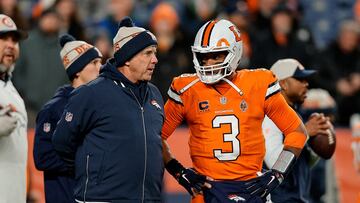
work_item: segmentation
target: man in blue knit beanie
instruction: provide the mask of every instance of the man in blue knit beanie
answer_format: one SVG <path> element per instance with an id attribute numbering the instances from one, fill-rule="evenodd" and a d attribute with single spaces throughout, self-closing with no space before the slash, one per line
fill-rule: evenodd
<path id="1" fill-rule="evenodd" d="M 164 118 L 162 97 L 158 89 L 149 82 L 155 69 L 155 65 L 158 61 L 156 56 L 157 48 L 157 42 L 155 36 L 147 30 L 135 26 L 129 17 L 125 17 L 120 23 L 117 35 L 114 38 L 114 57 L 108 60 L 106 64 L 101 68 L 99 77 L 90 83 L 75 90 L 60 120 L 53 138 L 53 143 L 60 156 L 70 165 L 75 165 L 75 198 L 77 202 L 104 202 L 160 203 L 162 194 L 163 168 L 161 133 Z"/>

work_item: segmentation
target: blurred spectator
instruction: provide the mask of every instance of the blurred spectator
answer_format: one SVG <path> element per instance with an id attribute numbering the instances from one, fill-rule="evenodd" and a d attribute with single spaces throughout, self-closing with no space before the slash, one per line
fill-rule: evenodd
<path id="1" fill-rule="evenodd" d="M 187 1 L 184 1 L 184 13 L 182 25 L 186 38 L 189 39 L 190 43 L 192 44 L 194 40 L 194 36 L 196 35 L 196 31 L 204 24 L 208 21 L 216 18 L 220 10 L 218 1 L 214 0 L 191 0 Z"/>
<path id="2" fill-rule="evenodd" d="M 252 28 L 249 24 L 249 14 L 248 7 L 246 2 L 241 0 L 242 1 L 232 0 L 228 0 L 223 5 L 225 14 L 229 21 L 230 21 L 235 25 L 236 25 L 239 30 L 240 31 L 243 44 L 243 51 L 241 60 L 239 66 L 241 68 L 249 68 L 251 52 L 250 35 L 254 34 L 251 29 Z"/>
<path id="3" fill-rule="evenodd" d="M 46 10 L 41 15 L 38 22 L 38 26 L 31 31 L 29 35 L 29 39 L 22 44 L 23 48 L 21 49 L 19 61 L 16 65 L 14 81 L 19 90 L 20 94 L 23 95 L 26 104 L 27 104 L 29 120 L 29 127 L 34 127 L 35 116 L 45 102 L 51 98 L 57 87 L 61 86 L 68 81 L 67 77 L 63 69 L 63 65 L 59 55 L 60 50 L 60 46 L 58 43 L 58 37 L 60 26 L 60 19 L 57 13 L 53 10 Z"/>
<path id="4" fill-rule="evenodd" d="M 80 18 L 78 11 L 79 10 L 75 0 L 56 0 L 54 4 L 54 7 L 56 11 L 59 15 L 61 19 L 61 27 L 60 32 L 69 34 L 75 37 L 76 39 L 81 40 L 86 40 L 87 38 L 85 35 L 84 28 L 83 24 Z"/>
<path id="5" fill-rule="evenodd" d="M 157 38 L 158 42 L 158 48 L 157 53 L 158 61 L 157 68 L 154 73 L 152 81 L 159 89 L 164 99 L 168 98 L 167 97 L 167 90 L 171 83 L 170 79 L 183 73 L 194 72 L 191 65 L 192 60 L 192 56 L 190 51 L 184 51 L 184 47 L 191 47 L 184 42 L 184 37 L 178 27 L 179 23 L 179 18 L 177 12 L 171 3 L 164 2 L 159 4 L 154 10 L 150 19 L 150 30 L 154 33 Z"/>
<path id="6" fill-rule="evenodd" d="M 283 58 L 293 58 L 303 62 L 302 63 L 305 67 L 309 66 L 310 62 L 310 53 L 308 52 L 307 45 L 309 38 L 302 38 L 295 29 L 296 19 L 293 15 L 292 11 L 285 4 L 281 4 L 273 10 L 270 20 L 271 24 L 271 29 L 270 33 L 263 33 L 262 32 L 263 36 L 256 40 L 252 41 L 253 49 L 253 53 L 251 59 L 251 68 L 268 68 L 277 60 Z M 257 30 L 255 34 L 259 34 Z"/>
<path id="7" fill-rule="evenodd" d="M 299 0 L 300 9 L 303 13 L 304 18 L 303 23 L 308 26 L 311 32 L 314 37 L 314 42 L 317 49 L 322 50 L 328 46 L 336 37 L 336 32 L 333 31 L 337 30 L 342 20 L 348 19 L 353 17 L 353 9 L 355 0 Z"/>
<path id="8" fill-rule="evenodd" d="M 39 0 L 33 5 L 32 9 L 31 20 L 33 21 L 32 23 L 36 25 L 36 21 L 39 19 L 43 12 L 47 10 L 53 6 L 56 0 Z M 37 0 L 32 0 L 35 1 Z"/>
<path id="9" fill-rule="evenodd" d="M 134 8 L 134 0 L 110 0 L 108 1 L 107 10 L 107 16 L 99 21 L 96 29 L 101 29 L 105 30 L 108 34 L 109 40 L 112 40 L 115 36 L 118 30 L 117 31 L 118 26 L 118 22 L 126 16 L 131 16 L 132 12 Z"/>
<path id="10" fill-rule="evenodd" d="M 94 37 L 93 42 L 94 46 L 97 47 L 102 54 L 103 55 L 102 59 L 101 64 L 105 64 L 108 58 L 109 60 L 113 54 L 113 50 L 112 45 L 110 40 L 109 42 L 108 36 L 103 32 L 100 33 Z"/>
<path id="11" fill-rule="evenodd" d="M 29 23 L 26 18 L 22 13 L 23 13 L 20 8 L 18 4 L 18 0 L 1 0 L 0 3 L 0 13 L 4 14 L 8 16 L 13 19 L 18 28 L 25 30 L 27 30 L 31 27 L 29 27 Z"/>
<path id="12" fill-rule="evenodd" d="M 80 17 L 84 22 L 85 25 L 89 25 L 93 23 L 93 22 L 97 22 L 101 19 L 102 19 L 107 15 L 106 8 L 109 1 L 110 0 L 75 0 L 78 5 L 82 5 L 77 8 L 80 15 Z"/>
<path id="13" fill-rule="evenodd" d="M 278 6 L 279 2 L 279 0 L 258 0 L 258 10 L 253 14 L 252 19 L 252 25 L 255 29 L 256 31 L 256 33 L 260 34 L 266 32 L 270 32 L 271 28 L 271 17 L 274 9 Z"/>
<path id="14" fill-rule="evenodd" d="M 360 23 L 360 0 L 357 0 L 355 5 L 354 8 L 354 15 L 357 22 Z"/>
<path id="15" fill-rule="evenodd" d="M 332 123 L 335 121 L 336 105 L 335 101 L 327 91 L 323 89 L 310 89 L 307 93 L 307 97 L 301 107 L 300 112 L 301 116 L 306 120 L 310 117 L 310 115 L 316 112 L 319 113 L 323 113 L 327 117 L 329 117 Z M 311 179 L 310 194 L 310 198 L 312 203 L 319 203 L 324 202 L 324 197 L 326 193 L 326 160 L 320 157 L 320 158 L 316 165 L 311 168 Z"/>
<path id="16" fill-rule="evenodd" d="M 328 90 L 332 96 L 334 96 L 338 106 L 337 117 L 336 122 L 341 125 L 349 126 L 349 118 L 351 114 L 360 112 L 360 56 L 359 43 L 360 25 L 354 21 L 350 20 L 342 22 L 338 35 L 337 40 L 332 43 L 328 48 L 321 53 L 316 62 L 320 72 L 314 81 L 318 87 Z"/>

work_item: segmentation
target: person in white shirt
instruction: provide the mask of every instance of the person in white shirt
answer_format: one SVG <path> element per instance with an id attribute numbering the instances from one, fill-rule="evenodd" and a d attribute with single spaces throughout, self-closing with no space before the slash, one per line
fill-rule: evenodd
<path id="1" fill-rule="evenodd" d="M 26 175 L 27 153 L 27 115 L 23 99 L 22 99 L 11 81 L 12 72 L 14 69 L 15 62 L 19 56 L 19 41 L 27 37 L 27 33 L 17 29 L 16 25 L 12 19 L 6 15 L 0 14 L 0 202 L 12 202 L 21 203 L 26 202 Z"/>
<path id="2" fill-rule="evenodd" d="M 271 200 L 276 203 L 289 202 L 310 202 L 310 186 L 311 180 L 310 167 L 314 159 L 317 159 L 317 155 L 322 156 L 319 154 L 315 154 L 317 145 L 312 145 L 310 141 L 306 144 L 291 171 L 285 178 L 282 184 L 271 193 Z M 305 101 L 308 88 L 308 78 L 314 74 L 316 70 L 306 70 L 296 59 L 280 59 L 270 69 L 277 78 L 281 87 L 281 92 L 288 104 L 298 113 L 298 107 Z M 264 160 L 264 165 L 268 168 L 272 167 L 283 148 L 283 141 L 284 137 L 282 133 L 269 117 L 265 117 L 262 126 L 263 133 L 265 138 L 266 152 Z M 310 138 L 310 140 L 317 135 L 322 134 L 326 134 L 330 131 L 333 137 L 333 127 L 328 117 L 321 113 L 313 113 L 304 124 Z"/>

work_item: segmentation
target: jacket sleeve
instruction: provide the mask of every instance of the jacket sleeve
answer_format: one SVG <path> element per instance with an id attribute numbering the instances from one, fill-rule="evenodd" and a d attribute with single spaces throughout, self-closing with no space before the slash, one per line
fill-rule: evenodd
<path id="1" fill-rule="evenodd" d="M 33 153 L 34 157 L 34 162 L 37 169 L 41 171 L 45 171 L 57 173 L 70 173 L 71 171 L 69 167 L 65 163 L 56 152 L 52 143 L 52 136 L 57 123 L 57 121 L 52 114 L 52 110 L 48 108 L 40 111 L 37 117 L 36 122 L 35 136 Z"/>
<path id="2" fill-rule="evenodd" d="M 86 135 L 93 127 L 96 121 L 95 114 L 96 113 L 95 106 L 93 99 L 94 95 L 90 88 L 86 86 L 82 86 L 72 92 L 68 103 L 65 107 L 63 114 L 58 124 L 53 136 L 52 141 L 55 149 L 59 154 L 68 164 L 73 165 L 75 154 L 79 145 L 82 143 Z"/>

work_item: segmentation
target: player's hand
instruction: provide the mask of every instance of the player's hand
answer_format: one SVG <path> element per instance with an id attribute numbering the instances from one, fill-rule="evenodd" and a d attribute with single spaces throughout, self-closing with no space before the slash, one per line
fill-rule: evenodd
<path id="1" fill-rule="evenodd" d="M 211 184 L 206 181 L 212 181 L 213 179 L 209 177 L 200 174 L 195 171 L 195 169 L 183 167 L 176 159 L 172 159 L 166 164 L 166 168 L 167 170 L 178 182 L 181 185 L 188 191 L 190 195 L 194 196 L 198 194 L 202 193 L 202 187 L 211 188 Z"/>
<path id="2" fill-rule="evenodd" d="M 205 181 L 209 180 L 213 180 L 212 179 L 205 176 L 197 173 L 194 169 L 190 168 L 185 168 L 180 174 L 177 180 L 179 183 L 181 185 L 188 191 L 190 195 L 194 196 L 194 195 L 202 193 L 202 188 L 204 187 L 211 188 L 211 185 L 207 182 Z"/>
<path id="3" fill-rule="evenodd" d="M 268 170 L 260 176 L 248 181 L 245 183 L 247 190 L 249 194 L 255 197 L 256 196 L 263 198 L 264 198 L 278 186 L 280 185 L 284 178 L 282 174 L 274 170 Z"/>
<path id="4" fill-rule="evenodd" d="M 0 115 L 0 127 L 1 125 L 0 132 L 0 137 L 5 136 L 7 136 L 11 134 L 16 127 L 17 125 L 17 118 L 13 116 L 4 115 Z"/>
<path id="5" fill-rule="evenodd" d="M 310 136 L 314 136 L 320 134 L 327 134 L 327 130 L 332 127 L 329 124 L 329 118 L 324 116 L 324 114 L 320 113 L 313 113 L 305 124 L 306 129 L 308 133 Z"/>

